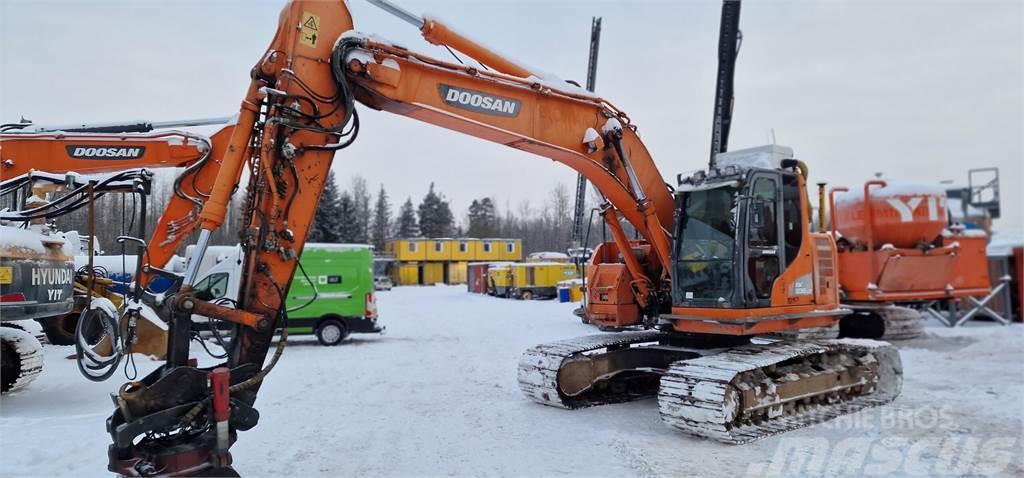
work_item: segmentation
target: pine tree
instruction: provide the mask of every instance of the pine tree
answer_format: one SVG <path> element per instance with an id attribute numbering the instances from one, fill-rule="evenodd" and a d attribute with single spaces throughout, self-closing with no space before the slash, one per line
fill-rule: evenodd
<path id="1" fill-rule="evenodd" d="M 371 207 L 371 198 L 365 178 L 357 175 L 352 178 L 351 183 L 353 207 L 355 220 L 353 242 L 362 243 L 369 243 L 371 234 L 370 227 L 373 214 Z"/>
<path id="2" fill-rule="evenodd" d="M 434 183 L 432 182 L 427 194 L 424 198 L 418 208 L 419 225 L 421 234 L 426 237 L 446 237 L 451 234 L 453 223 L 453 216 L 451 212 L 449 203 L 445 201 L 442 195 L 438 195 L 434 190 Z"/>
<path id="3" fill-rule="evenodd" d="M 493 199 L 485 197 L 479 200 L 474 199 L 469 207 L 468 218 L 469 223 L 467 233 L 471 237 L 493 237 L 497 235 L 497 219 Z"/>
<path id="4" fill-rule="evenodd" d="M 398 238 L 409 238 L 418 237 L 420 232 L 414 207 L 410 196 L 401 207 L 395 228 L 395 236 Z"/>
<path id="5" fill-rule="evenodd" d="M 310 230 L 308 241 L 313 242 L 320 242 L 335 243 L 340 241 L 340 215 L 339 192 L 333 171 L 330 171 L 326 183 L 315 213 L 313 224 Z"/>
<path id="6" fill-rule="evenodd" d="M 360 232 L 360 227 L 357 216 L 354 199 L 347 191 L 343 191 L 338 201 L 338 242 L 349 243 L 357 243 Z"/>
<path id="7" fill-rule="evenodd" d="M 383 185 L 381 185 L 378 195 L 374 210 L 373 221 L 371 229 L 371 236 L 372 242 L 377 251 L 383 251 L 390 235 L 391 227 L 391 206 L 386 192 Z"/>

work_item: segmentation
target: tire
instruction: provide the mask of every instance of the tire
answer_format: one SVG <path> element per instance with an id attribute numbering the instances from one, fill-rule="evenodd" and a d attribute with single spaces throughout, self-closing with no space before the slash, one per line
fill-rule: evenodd
<path id="1" fill-rule="evenodd" d="M 79 314 L 75 313 L 71 313 L 62 316 L 43 319 L 39 320 L 48 341 L 54 345 L 74 345 L 75 335 Z"/>
<path id="2" fill-rule="evenodd" d="M 21 359 L 15 348 L 5 341 L 0 342 L 0 372 L 0 393 L 6 394 L 13 386 L 21 372 Z"/>
<path id="3" fill-rule="evenodd" d="M 349 332 L 348 328 L 342 321 L 335 319 L 329 319 L 320 323 L 315 333 L 318 340 L 323 346 L 335 346 L 339 344 L 348 336 Z"/>
<path id="4" fill-rule="evenodd" d="M 525 300 L 531 300 L 535 297 L 534 296 L 533 292 L 529 290 L 525 290 L 520 293 L 520 299 Z"/>
<path id="5" fill-rule="evenodd" d="M 19 326 L 13 326 L 9 323 L 4 323 L 0 330 L 0 382 L 0 393 L 4 394 L 24 388 L 34 381 L 41 372 L 43 367 L 43 359 L 42 346 L 35 337 L 25 331 Z"/>

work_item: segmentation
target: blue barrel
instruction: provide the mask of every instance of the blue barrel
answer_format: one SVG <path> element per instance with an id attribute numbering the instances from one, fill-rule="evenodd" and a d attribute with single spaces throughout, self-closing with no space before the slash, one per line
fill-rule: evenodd
<path id="1" fill-rule="evenodd" d="M 570 289 L 566 287 L 560 287 L 557 289 L 558 293 L 558 298 L 560 303 L 565 303 L 570 302 Z"/>

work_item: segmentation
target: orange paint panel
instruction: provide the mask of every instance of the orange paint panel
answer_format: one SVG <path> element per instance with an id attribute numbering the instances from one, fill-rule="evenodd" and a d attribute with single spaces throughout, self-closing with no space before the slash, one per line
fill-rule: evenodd
<path id="1" fill-rule="evenodd" d="M 834 325 L 838 320 L 840 316 L 823 316 L 797 319 L 766 319 L 755 322 L 745 322 L 739 323 L 709 319 L 703 321 L 677 320 L 673 322 L 673 330 L 678 332 L 723 335 L 747 336 L 817 327 L 828 327 Z"/>
<path id="2" fill-rule="evenodd" d="M 881 271 L 877 283 L 878 289 L 888 292 L 944 290 L 950 282 L 956 257 L 952 255 L 926 256 L 894 256 L 888 257 Z"/>

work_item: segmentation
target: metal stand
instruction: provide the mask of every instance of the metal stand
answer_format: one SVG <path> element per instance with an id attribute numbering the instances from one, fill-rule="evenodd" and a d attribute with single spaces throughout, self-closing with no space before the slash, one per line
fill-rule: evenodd
<path id="1" fill-rule="evenodd" d="M 1005 317 L 987 306 L 994 298 L 1001 297 L 1003 301 L 1008 301 L 1008 295 L 1003 293 L 1012 279 L 1008 274 L 1000 278 L 1000 284 L 986 296 L 980 300 L 974 297 L 966 296 L 966 301 L 970 304 L 970 308 L 966 310 L 961 305 L 955 305 L 951 302 L 945 302 L 934 301 L 927 304 L 923 310 L 929 315 L 948 327 L 958 327 L 977 317 L 982 313 L 984 317 L 990 318 L 998 322 L 1002 325 L 1007 325 L 1011 323 L 1011 317 Z M 950 305 L 946 311 L 941 310 L 943 302 Z"/>

